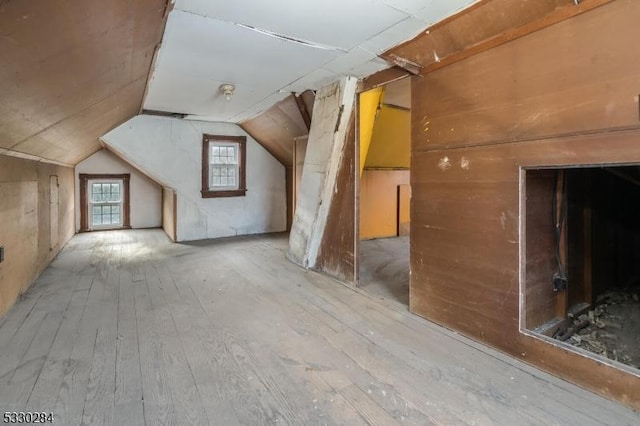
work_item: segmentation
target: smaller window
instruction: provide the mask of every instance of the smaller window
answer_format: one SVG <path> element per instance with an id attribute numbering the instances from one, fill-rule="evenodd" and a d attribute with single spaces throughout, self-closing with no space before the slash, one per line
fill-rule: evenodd
<path id="1" fill-rule="evenodd" d="M 244 196 L 246 191 L 246 137 L 210 135 L 204 134 L 203 139 L 202 164 L 202 198 Z"/>
<path id="2" fill-rule="evenodd" d="M 130 228 L 130 209 L 129 188 L 130 174 L 79 174 L 80 192 L 80 232 L 102 229 L 123 229 Z"/>

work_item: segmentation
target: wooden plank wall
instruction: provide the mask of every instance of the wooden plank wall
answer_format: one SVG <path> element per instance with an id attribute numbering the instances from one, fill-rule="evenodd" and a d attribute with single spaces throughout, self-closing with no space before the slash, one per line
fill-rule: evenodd
<path id="1" fill-rule="evenodd" d="M 28 289 L 34 281 L 59 251 L 74 234 L 74 180 L 73 169 L 44 163 L 0 155 L 0 232 L 0 246 L 5 246 L 5 259 L 0 265 L 0 317 L 2 317 L 14 303 L 18 296 Z M 51 218 L 57 216 L 50 213 L 50 182 L 55 181 L 51 176 L 56 176 L 59 187 L 58 196 L 58 223 L 52 226 L 50 222 Z M 57 228 L 56 242 L 52 243 L 51 230 Z"/>
<path id="2" fill-rule="evenodd" d="M 3 36 L 0 40 L 0 91 L 2 98 L 0 105 L 0 147 L 46 159 L 73 165 L 100 149 L 98 137 L 137 114 L 141 106 L 155 49 L 162 37 L 167 9 L 173 5 L 166 0 L 114 0 L 108 3 L 98 0 L 88 0 L 79 2 L 52 1 L 42 2 L 18 2 L 0 1 L 0 26 Z"/>
<path id="3" fill-rule="evenodd" d="M 318 254 L 317 269 L 348 283 L 353 283 L 357 280 L 356 261 L 357 246 L 355 220 L 356 157 L 355 117 L 353 113 L 350 118 L 349 131 L 343 149 L 343 153 L 336 181 L 336 188 L 327 219 L 326 230 Z"/>
<path id="4" fill-rule="evenodd" d="M 177 193 L 173 190 L 171 188 L 163 187 L 162 192 L 162 228 L 172 241 L 177 241 Z"/>
<path id="5" fill-rule="evenodd" d="M 604 361 L 596 361 L 543 340 L 520 332 L 520 247 L 521 242 L 520 219 L 527 216 L 520 208 L 520 168 L 561 165 L 640 163 L 640 121 L 638 115 L 638 76 L 640 69 L 640 55 L 630 54 L 629 45 L 640 37 L 640 1 L 617 0 L 587 12 L 419 77 L 412 79 L 412 202 L 410 307 L 411 311 L 486 343 L 565 378 L 636 408 L 640 408 L 640 380 L 638 374 L 630 374 Z"/>
<path id="6" fill-rule="evenodd" d="M 557 294 L 550 285 L 552 276 L 557 270 L 557 263 L 554 253 L 554 223 L 552 215 L 552 206 L 556 175 L 556 170 L 533 170 L 526 173 L 526 250 L 525 272 L 526 280 L 526 285 L 524 289 L 526 311 L 524 313 L 524 323 L 528 329 L 533 329 L 553 319 L 556 315 L 556 298 Z"/>

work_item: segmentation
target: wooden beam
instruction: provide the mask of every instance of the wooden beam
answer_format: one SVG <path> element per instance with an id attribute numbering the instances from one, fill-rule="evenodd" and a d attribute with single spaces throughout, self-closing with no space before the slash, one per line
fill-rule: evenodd
<path id="1" fill-rule="evenodd" d="M 591 197 L 588 197 L 585 205 L 583 209 L 583 237 L 584 241 L 583 264 L 584 272 L 583 295 L 585 302 L 592 306 L 594 301 L 593 292 L 593 278 L 592 255 L 593 248 L 592 247 L 592 216 Z"/>
<path id="2" fill-rule="evenodd" d="M 398 57 L 423 66 L 422 75 L 540 30 L 611 2 L 614 0 L 584 0 L 577 4 L 564 0 L 554 0 L 543 2 L 531 2 L 523 5 L 520 0 L 485 0 L 433 26 L 413 39 L 384 52 L 380 57 L 391 61 Z M 492 18 L 499 11 L 502 17 L 499 22 Z"/>
<path id="3" fill-rule="evenodd" d="M 568 249 L 567 230 L 566 217 L 565 213 L 566 209 L 566 199 L 565 195 L 566 189 L 566 175 L 565 170 L 561 169 L 557 171 L 555 201 L 556 209 L 554 221 L 555 219 L 556 232 L 558 232 L 557 249 L 558 260 L 561 274 L 565 279 L 567 275 L 567 255 Z M 557 291 L 556 306 L 556 315 L 562 319 L 566 316 L 568 308 L 568 293 L 567 288 Z"/>
<path id="4" fill-rule="evenodd" d="M 362 83 L 359 88 L 359 92 L 362 92 L 374 89 L 383 85 L 385 85 L 410 76 L 409 72 L 399 67 L 395 66 L 394 67 L 383 70 L 373 74 L 363 79 Z"/>
<path id="5" fill-rule="evenodd" d="M 308 111 L 305 103 L 301 96 L 297 96 L 294 94 L 292 94 L 295 100 L 298 107 L 298 109 L 303 120 L 306 126 L 307 130 L 310 130 L 311 126 L 311 117 Z"/>

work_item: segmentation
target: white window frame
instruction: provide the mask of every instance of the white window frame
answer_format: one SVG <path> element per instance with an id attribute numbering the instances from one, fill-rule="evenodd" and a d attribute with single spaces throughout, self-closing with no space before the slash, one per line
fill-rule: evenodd
<path id="1" fill-rule="evenodd" d="M 123 179 L 90 179 L 87 186 L 88 210 L 87 214 L 89 226 L 90 229 L 105 229 L 122 228 L 124 225 L 124 192 L 125 188 Z M 120 185 L 120 198 L 118 202 L 113 201 L 97 202 L 93 202 L 93 184 L 113 184 L 115 183 Z M 93 219 L 93 206 L 115 206 L 119 206 L 119 223 L 115 224 L 94 224 Z"/>
<path id="2" fill-rule="evenodd" d="M 239 189 L 240 171 L 240 144 L 236 142 L 224 141 L 209 141 L 209 182 L 208 189 L 211 191 L 220 191 L 235 190 Z M 220 179 L 227 178 L 228 181 L 228 175 L 222 176 L 223 173 L 228 173 L 229 169 L 233 170 L 233 175 L 235 184 L 231 185 L 215 185 L 213 181 L 217 169 Z M 234 154 L 232 158 L 227 155 L 213 154 L 215 150 L 221 151 L 221 149 L 227 150 L 228 148 L 232 148 Z"/>

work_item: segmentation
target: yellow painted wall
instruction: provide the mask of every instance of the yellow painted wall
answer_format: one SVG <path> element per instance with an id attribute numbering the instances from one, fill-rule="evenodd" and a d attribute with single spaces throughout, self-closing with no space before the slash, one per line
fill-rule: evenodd
<path id="1" fill-rule="evenodd" d="M 383 88 L 381 87 L 364 92 L 360 94 L 359 105 L 359 127 L 360 149 L 360 173 L 361 177 L 364 168 L 373 134 L 374 124 L 376 120 L 376 115 L 378 111 L 378 107 L 381 101 L 383 94 Z"/>
<path id="2" fill-rule="evenodd" d="M 410 163 L 411 144 L 410 123 L 410 111 L 393 107 L 382 105 L 380 109 L 373 128 L 373 132 L 364 167 L 367 168 L 410 168 Z"/>

